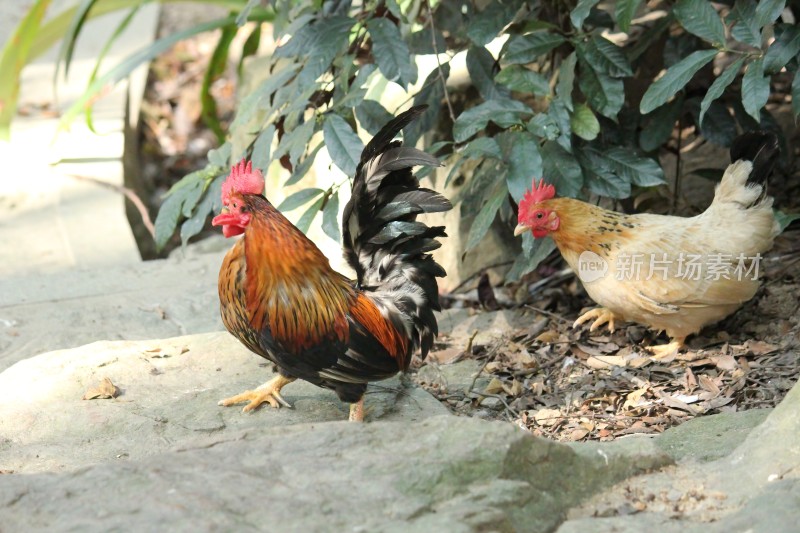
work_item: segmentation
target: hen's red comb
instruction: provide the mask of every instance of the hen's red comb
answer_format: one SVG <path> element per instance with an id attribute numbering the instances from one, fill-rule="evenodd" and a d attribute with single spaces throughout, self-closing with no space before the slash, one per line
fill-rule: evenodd
<path id="1" fill-rule="evenodd" d="M 525 212 L 527 211 L 540 202 L 554 198 L 555 194 L 555 187 L 550 184 L 546 184 L 543 178 L 541 178 L 537 187 L 535 178 L 532 185 L 532 189 L 525 194 L 520 202 L 519 207 L 519 212 Z"/>
<path id="2" fill-rule="evenodd" d="M 265 181 L 259 169 L 253 170 L 251 161 L 242 159 L 237 165 L 233 166 L 229 175 L 226 179 L 222 186 L 222 198 L 223 204 L 233 191 L 243 194 L 262 194 L 265 186 Z"/>

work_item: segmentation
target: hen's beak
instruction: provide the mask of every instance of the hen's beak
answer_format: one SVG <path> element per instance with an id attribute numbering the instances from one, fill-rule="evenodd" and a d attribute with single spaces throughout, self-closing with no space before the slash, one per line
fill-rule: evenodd
<path id="1" fill-rule="evenodd" d="M 526 226 L 522 224 L 518 224 L 520 225 L 517 225 L 514 231 L 514 236 L 519 236 L 523 234 L 530 229 Z"/>

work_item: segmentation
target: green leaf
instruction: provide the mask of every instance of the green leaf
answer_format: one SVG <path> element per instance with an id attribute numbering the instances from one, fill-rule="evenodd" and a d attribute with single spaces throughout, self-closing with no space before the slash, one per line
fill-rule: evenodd
<path id="1" fill-rule="evenodd" d="M 349 33 L 355 21 L 349 17 L 336 15 L 328 17 L 319 17 L 315 23 L 304 26 L 291 38 L 287 44 L 275 50 L 274 57 L 305 57 L 305 65 L 298 76 L 301 87 L 312 84 L 330 67 L 331 63 L 336 56 L 346 45 L 349 39 Z"/>
<path id="2" fill-rule="evenodd" d="M 599 35 L 593 35 L 589 41 L 581 44 L 578 48 L 579 51 L 584 57 L 585 62 L 591 65 L 594 70 L 601 72 L 615 78 L 628 76 L 632 76 L 633 72 L 629 62 L 622 49 L 610 41 Z"/>
<path id="3" fill-rule="evenodd" d="M 579 0 L 576 6 L 570 14 L 570 19 L 573 25 L 573 27 L 580 30 L 585 20 L 589 15 L 592 9 L 600 0 Z"/>
<path id="4" fill-rule="evenodd" d="M 70 25 L 63 37 L 56 64 L 56 68 L 54 76 L 54 83 L 58 78 L 61 65 L 63 64 L 64 68 L 64 79 L 67 78 L 73 55 L 76 42 L 85 21 L 87 20 L 89 11 L 94 7 L 98 0 L 82 0 L 80 4 L 77 6 L 77 10 L 70 23 Z"/>
<path id="5" fill-rule="evenodd" d="M 15 116 L 19 91 L 19 78 L 22 68 L 26 65 L 33 40 L 39 31 L 41 21 L 50 3 L 50 0 L 37 0 L 30 8 L 24 18 L 17 27 L 9 40 L 5 43 L 0 56 L 0 106 L 0 140 L 8 140 L 10 136 L 10 128 L 11 120 Z"/>
<path id="6" fill-rule="evenodd" d="M 324 194 L 325 191 L 319 188 L 308 188 L 296 192 L 290 195 L 286 198 L 278 205 L 277 209 L 283 213 L 289 212 L 299 207 Z"/>
<path id="7" fill-rule="evenodd" d="M 662 35 L 669 29 L 674 19 L 670 11 L 668 14 L 657 19 L 653 24 L 646 28 L 632 45 L 626 48 L 626 55 L 630 63 L 636 61 L 646 52 L 652 49 L 653 45 L 662 39 Z"/>
<path id="8" fill-rule="evenodd" d="M 556 87 L 556 94 L 570 112 L 573 110 L 573 104 L 572 93 L 574 88 L 575 70 L 577 60 L 577 56 L 576 52 L 571 52 L 562 62 L 559 68 L 558 81 Z"/>
<path id="9" fill-rule="evenodd" d="M 361 127 L 374 136 L 385 125 L 393 118 L 392 114 L 387 111 L 379 102 L 372 100 L 364 100 L 355 110 L 355 114 Z"/>
<path id="10" fill-rule="evenodd" d="M 513 20 L 514 16 L 519 9 L 521 2 L 510 0 L 489 2 L 487 7 L 478 13 L 473 13 L 469 20 L 466 30 L 467 35 L 473 43 L 481 47 L 487 44 L 495 38 L 501 30 Z"/>
<path id="11" fill-rule="evenodd" d="M 748 66 L 742 80 L 742 103 L 746 112 L 760 123 L 760 114 L 761 110 L 766 104 L 769 97 L 770 89 L 770 78 L 764 75 L 763 63 L 763 59 L 759 58 L 751 62 Z"/>
<path id="12" fill-rule="evenodd" d="M 339 242 L 341 237 L 338 219 L 339 205 L 339 192 L 338 190 L 330 196 L 325 204 L 323 211 L 322 228 L 323 232 L 336 242 Z"/>
<path id="13" fill-rule="evenodd" d="M 792 107 L 795 120 L 797 120 L 800 115 L 800 69 L 794 73 L 794 75 L 791 87 L 792 103 Z"/>
<path id="14" fill-rule="evenodd" d="M 785 213 L 774 208 L 773 213 L 774 217 L 777 222 L 779 226 L 779 232 L 782 233 L 790 224 L 796 220 L 800 220 L 800 214 L 795 214 Z"/>
<path id="15" fill-rule="evenodd" d="M 323 125 L 324 140 L 330 156 L 333 162 L 348 176 L 354 176 L 359 161 L 364 147 L 363 143 L 353 130 L 348 122 L 340 116 L 335 114 L 328 114 Z"/>
<path id="16" fill-rule="evenodd" d="M 533 113 L 524 103 L 515 100 L 505 99 L 497 99 L 488 101 L 465 111 L 458 116 L 453 126 L 453 136 L 456 143 L 461 143 L 467 140 L 476 133 L 484 129 L 490 120 L 499 126 L 504 128 L 516 124 L 523 124 L 520 115 Z"/>
<path id="17" fill-rule="evenodd" d="M 308 208 L 298 220 L 295 225 L 298 229 L 304 233 L 307 233 L 310 226 L 317 214 L 320 210 L 324 202 L 324 197 L 320 198 L 310 206 Z"/>
<path id="18" fill-rule="evenodd" d="M 721 45 L 725 42 L 725 33 L 724 26 L 718 13 L 707 0 L 679 0 L 674 7 L 673 10 L 680 24 L 689 32 L 701 38 L 714 44 Z"/>
<path id="19" fill-rule="evenodd" d="M 240 27 L 244 25 L 247 21 L 248 17 L 253 9 L 260 4 L 261 0 L 248 0 L 246 5 L 242 8 L 238 15 L 236 19 L 236 25 Z"/>
<path id="20" fill-rule="evenodd" d="M 676 98 L 654 110 L 654 111 L 642 117 L 645 123 L 641 130 L 639 137 L 639 145 L 644 151 L 649 152 L 656 150 L 669 139 L 672 133 L 676 122 L 681 114 L 683 106 L 683 96 L 679 94 Z"/>
<path id="21" fill-rule="evenodd" d="M 548 140 L 555 140 L 559 135 L 560 131 L 558 126 L 553 117 L 545 113 L 538 113 L 527 123 L 526 127 L 530 132 L 539 137 Z"/>
<path id="22" fill-rule="evenodd" d="M 188 187 L 182 205 L 181 214 L 185 217 L 190 217 L 193 211 L 197 205 L 204 192 L 206 182 L 203 180 L 198 180 L 194 186 Z"/>
<path id="23" fill-rule="evenodd" d="M 225 138 L 225 133 L 220 122 L 218 115 L 216 101 L 211 93 L 211 85 L 224 74 L 231 44 L 236 35 L 238 30 L 237 26 L 228 25 L 222 29 L 221 34 L 208 65 L 205 70 L 200 90 L 201 110 L 201 117 L 206 126 L 216 135 L 218 142 L 223 142 Z"/>
<path id="24" fill-rule="evenodd" d="M 548 109 L 547 114 L 553 119 L 559 130 L 559 134 L 557 141 L 564 149 L 570 152 L 572 151 L 570 118 L 569 113 L 564 103 L 558 100 L 553 100 Z"/>
<path id="25" fill-rule="evenodd" d="M 257 111 L 262 108 L 277 107 L 284 104 L 277 102 L 270 104 L 269 100 L 273 93 L 289 84 L 290 80 L 295 76 L 300 67 L 298 64 L 289 63 L 280 70 L 275 70 L 255 89 L 242 100 L 237 107 L 236 115 L 230 127 L 232 131 L 248 123 Z"/>
<path id="26" fill-rule="evenodd" d="M 583 62 L 580 71 L 580 75 L 578 79 L 580 89 L 586 97 L 591 107 L 601 114 L 613 120 L 615 120 L 618 113 L 624 103 L 624 86 L 622 80 L 613 78 L 603 73 L 595 71 L 592 67 Z"/>
<path id="27" fill-rule="evenodd" d="M 97 77 L 102 63 L 105 57 L 119 38 L 126 30 L 130 23 L 139 12 L 139 5 L 130 10 L 115 29 L 113 33 L 105 43 L 97 56 L 94 67 L 87 83 L 87 87 L 91 85 Z M 86 124 L 93 133 L 96 133 L 93 122 L 93 108 L 87 107 L 85 111 Z"/>
<path id="28" fill-rule="evenodd" d="M 631 22 L 642 0 L 618 0 L 615 4 L 615 17 L 620 28 L 624 32 L 629 32 Z"/>
<path id="29" fill-rule="evenodd" d="M 271 124 L 258 135 L 253 144 L 252 161 L 254 167 L 259 169 L 265 173 L 272 159 L 271 154 L 272 145 L 276 129 L 273 123 Z"/>
<path id="30" fill-rule="evenodd" d="M 183 247 L 187 245 L 189 239 L 202 231 L 205 225 L 208 215 L 215 213 L 215 208 L 220 202 L 221 186 L 226 177 L 224 174 L 214 178 L 206 190 L 202 200 L 197 206 L 190 218 L 184 221 L 181 226 L 180 235 Z"/>
<path id="31" fill-rule="evenodd" d="M 499 145 L 495 139 L 491 137 L 480 137 L 469 142 L 461 153 L 462 157 L 469 158 L 491 157 L 499 160 L 503 160 L 503 155 Z"/>
<path id="32" fill-rule="evenodd" d="M 797 56 L 800 51 L 800 28 L 794 25 L 783 24 L 775 28 L 775 39 L 768 49 L 763 60 L 765 73 L 769 74 L 773 74 L 779 71 L 793 58 Z"/>
<path id="33" fill-rule="evenodd" d="M 533 235 L 529 232 L 522 235 L 524 253 L 518 256 L 511 268 L 506 276 L 507 281 L 516 281 L 533 270 L 555 250 L 556 246 L 552 238 L 548 237 L 534 240 Z M 530 251 L 525 252 L 526 245 L 526 241 L 530 241 Z"/>
<path id="34" fill-rule="evenodd" d="M 405 143 L 409 145 L 414 146 L 422 135 L 427 132 L 431 131 L 438 119 L 442 103 L 444 97 L 445 85 L 450 73 L 450 67 L 448 63 L 441 65 L 441 70 L 438 68 L 433 69 L 426 79 L 421 90 L 415 96 L 413 101 L 415 106 L 425 104 L 429 107 L 413 122 L 404 130 L 404 135 Z"/>
<path id="35" fill-rule="evenodd" d="M 430 26 L 426 26 L 418 31 L 412 32 L 406 39 L 411 54 L 420 55 L 427 55 L 434 54 L 438 50 L 439 53 L 444 53 L 447 49 L 447 44 L 444 37 L 441 32 L 437 30 L 432 38 L 432 31 Z M 436 45 L 434 46 L 434 37 Z"/>
<path id="36" fill-rule="evenodd" d="M 625 147 L 614 147 L 609 149 L 603 154 L 611 169 L 626 181 L 642 187 L 646 187 L 660 185 L 666 183 L 663 170 L 655 160 L 638 155 L 630 149 Z"/>
<path id="37" fill-rule="evenodd" d="M 757 2 L 755 13 L 755 19 L 758 26 L 762 27 L 775 21 L 780 15 L 784 8 L 786 3 L 785 0 L 761 0 Z"/>
<path id="38" fill-rule="evenodd" d="M 631 187 L 631 182 L 627 180 L 615 172 L 611 167 L 611 163 L 601 154 L 590 148 L 586 147 L 576 153 L 587 180 L 587 186 L 592 192 L 601 196 L 620 199 L 630 197 Z"/>
<path id="39" fill-rule="evenodd" d="M 725 90 L 733 81 L 741 68 L 745 58 L 741 57 L 728 66 L 724 72 L 717 77 L 709 88 L 701 103 L 699 118 L 699 124 L 702 126 L 703 119 L 710 105 L 723 94 Z"/>
<path id="40" fill-rule="evenodd" d="M 557 142 L 548 141 L 540 148 L 542 159 L 543 175 L 547 182 L 553 184 L 559 196 L 568 197 L 577 197 L 584 185 L 584 177 L 580 166 L 573 155 L 568 152 Z"/>
<path id="41" fill-rule="evenodd" d="M 307 173 L 311 167 L 317 155 L 317 154 L 324 145 L 325 144 L 321 142 L 300 162 L 293 168 L 293 172 L 289 179 L 284 183 L 284 187 L 293 185 L 300 181 Z"/>
<path id="42" fill-rule="evenodd" d="M 539 31 L 526 35 L 512 35 L 505 44 L 501 52 L 501 56 L 504 61 L 508 63 L 530 63 L 566 41 L 565 38 L 558 34 L 545 31 Z"/>
<path id="43" fill-rule="evenodd" d="M 642 99 L 640 105 L 640 113 L 647 114 L 665 103 L 688 83 L 697 71 L 710 62 L 717 55 L 717 50 L 701 50 L 691 54 L 673 66 L 660 78 L 649 87 Z"/>
<path id="44" fill-rule="evenodd" d="M 496 82 L 507 87 L 513 91 L 533 94 L 541 96 L 546 96 L 550 94 L 550 88 L 548 80 L 541 75 L 520 65 L 509 65 L 498 73 L 495 77 Z"/>
<path id="45" fill-rule="evenodd" d="M 387 18 L 375 18 L 368 21 L 367 26 L 373 41 L 373 52 L 380 71 L 388 80 L 396 82 L 404 88 L 417 81 L 417 70 L 407 45 L 403 40 L 398 27 Z"/>
<path id="46" fill-rule="evenodd" d="M 182 215 L 184 202 L 188 199 L 193 199 L 195 205 L 199 196 L 197 190 L 201 195 L 205 182 L 203 171 L 198 171 L 184 177 L 181 181 L 172 188 L 159 209 L 154 226 L 154 238 L 157 250 L 161 250 L 173 234 Z"/>
<path id="47" fill-rule="evenodd" d="M 272 155 L 272 160 L 277 160 L 288 153 L 291 165 L 294 166 L 300 157 L 305 151 L 311 138 L 316 130 L 316 120 L 310 119 L 283 136 L 278 146 Z"/>
<path id="48" fill-rule="evenodd" d="M 506 176 L 507 188 L 515 202 L 519 202 L 527 190 L 533 178 L 542 175 L 543 170 L 542 159 L 536 137 L 528 131 L 505 131 L 496 136 L 497 141 L 503 153 L 505 162 L 508 166 L 508 172 Z"/>
<path id="49" fill-rule="evenodd" d="M 230 159 L 231 159 L 232 146 L 230 142 L 226 142 L 218 148 L 209 150 L 207 154 L 207 158 L 210 163 L 218 167 L 227 168 L 231 163 Z"/>
<path id="50" fill-rule="evenodd" d="M 581 103 L 576 105 L 570 121 L 571 128 L 574 133 L 585 140 L 590 141 L 596 138 L 600 131 L 600 124 L 590 108 L 584 104 Z"/>
<path id="51" fill-rule="evenodd" d="M 726 147 L 730 145 L 737 134 L 736 122 L 731 115 L 727 106 L 715 100 L 709 107 L 705 116 L 703 123 L 700 127 L 700 131 L 701 135 L 710 141 L 720 146 Z M 699 105 L 697 102 L 700 98 L 692 98 L 686 106 L 695 118 L 696 121 L 699 116 Z"/>
<path id="52" fill-rule="evenodd" d="M 466 250 L 471 250 L 483 239 L 495 218 L 497 213 L 508 194 L 507 189 L 503 186 L 498 188 L 483 206 L 475 217 L 471 226 L 467 241 Z"/>
<path id="53" fill-rule="evenodd" d="M 756 4 L 755 0 L 736 0 L 727 20 L 733 24 L 731 31 L 731 36 L 736 40 L 754 47 L 760 48 L 762 43 L 761 28 L 756 19 Z"/>
<path id="54" fill-rule="evenodd" d="M 467 53 L 466 60 L 466 64 L 469 75 L 472 82 L 484 100 L 489 100 L 501 97 L 509 97 L 510 95 L 508 90 L 502 87 L 498 87 L 493 80 L 496 68 L 496 62 L 493 56 L 485 47 L 471 46 Z"/>

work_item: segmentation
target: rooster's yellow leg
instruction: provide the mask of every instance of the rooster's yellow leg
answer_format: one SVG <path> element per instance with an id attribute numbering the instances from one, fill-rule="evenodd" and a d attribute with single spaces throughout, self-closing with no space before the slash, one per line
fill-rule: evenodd
<path id="1" fill-rule="evenodd" d="M 243 408 L 243 412 L 251 411 L 263 403 L 268 403 L 274 408 L 278 408 L 282 405 L 291 409 L 291 405 L 280 395 L 280 390 L 286 385 L 294 381 L 294 378 L 288 378 L 281 375 L 278 375 L 271 380 L 260 386 L 254 390 L 249 390 L 235 396 L 221 400 L 217 405 L 228 406 L 245 402 L 250 402 Z"/>
<path id="2" fill-rule="evenodd" d="M 350 404 L 350 408 L 349 421 L 354 422 L 363 422 L 364 416 L 364 398 L 362 397 L 358 402 Z"/>
<path id="3" fill-rule="evenodd" d="M 589 328 L 590 333 L 594 331 L 604 324 L 608 324 L 609 331 L 613 333 L 615 330 L 615 322 L 616 316 L 610 310 L 601 307 L 590 310 L 579 317 L 573 324 L 573 328 L 576 328 L 582 324 L 592 319 L 596 319 Z"/>
<path id="4" fill-rule="evenodd" d="M 674 337 L 670 343 L 664 345 L 652 346 L 647 347 L 647 350 L 651 352 L 653 355 L 652 359 L 657 360 L 667 358 L 676 354 L 679 350 L 683 348 L 685 344 L 685 337 Z"/>

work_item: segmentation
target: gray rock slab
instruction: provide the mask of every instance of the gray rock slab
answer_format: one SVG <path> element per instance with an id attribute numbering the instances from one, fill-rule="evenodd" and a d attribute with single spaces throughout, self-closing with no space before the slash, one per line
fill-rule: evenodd
<path id="1" fill-rule="evenodd" d="M 704 462 L 723 458 L 731 453 L 736 447 L 742 443 L 750 432 L 767 418 L 773 409 L 755 409 L 746 411 L 719 414 L 692 419 L 680 425 L 669 429 L 656 439 L 656 444 L 665 451 L 677 461 L 695 461 Z"/>
<path id="2" fill-rule="evenodd" d="M 224 329 L 218 311 L 217 278 L 224 251 L 206 254 L 189 254 L 164 260 L 142 262 L 100 269 L 74 269 L 47 275 L 27 275 L 0 279 L 0 371 L 23 359 L 46 351 L 75 347 L 101 339 L 114 340 L 136 340 L 169 337 Z"/>
<path id="3" fill-rule="evenodd" d="M 262 425 L 243 431 L 225 431 L 166 453 L 150 455 L 146 461 L 118 461 L 60 473 L 0 476 L 0 523 L 12 530 L 86 531 L 133 530 L 207 531 L 212 530 L 338 531 L 552 531 L 570 506 L 623 476 L 598 455 L 583 456 L 569 447 L 537 438 L 508 424 L 447 416 L 414 421 L 355 424 L 344 422 L 306 424 L 279 428 Z M 650 469 L 663 464 L 664 454 L 650 457 Z"/>
<path id="4" fill-rule="evenodd" d="M 345 420 L 349 409 L 331 392 L 300 381 L 287 385 L 283 395 L 295 408 L 274 410 L 266 405 L 249 414 L 243 414 L 240 406 L 224 407 L 216 405 L 219 400 L 256 387 L 272 377 L 271 364 L 251 353 L 226 331 L 163 340 L 98 342 L 77 348 L 46 353 L 17 363 L 0 374 L 0 469 L 24 473 L 73 469 L 103 462 L 143 460 L 151 455 L 186 443 L 205 435 L 314 422 Z M 449 412 L 423 389 L 403 386 L 397 378 L 371 385 L 367 395 L 367 420 L 416 420 Z M 85 392 L 100 383 L 105 378 L 111 379 L 121 393 L 116 399 L 81 400 Z"/>

